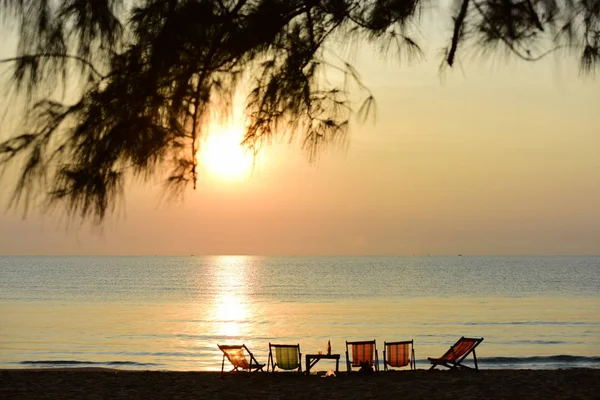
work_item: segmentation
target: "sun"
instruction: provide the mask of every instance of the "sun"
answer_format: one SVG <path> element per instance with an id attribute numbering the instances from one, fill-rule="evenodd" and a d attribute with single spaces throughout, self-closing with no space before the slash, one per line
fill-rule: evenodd
<path id="1" fill-rule="evenodd" d="M 243 137 L 243 129 L 230 127 L 226 128 L 215 127 L 203 143 L 200 152 L 201 163 L 208 172 L 223 179 L 238 179 L 246 176 L 250 173 L 252 165 L 252 156 L 244 150 L 241 144 Z"/>

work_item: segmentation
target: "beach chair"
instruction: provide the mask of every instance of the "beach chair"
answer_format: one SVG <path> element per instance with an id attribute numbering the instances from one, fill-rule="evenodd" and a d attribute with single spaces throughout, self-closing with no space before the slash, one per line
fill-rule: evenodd
<path id="1" fill-rule="evenodd" d="M 226 357 L 233 366 L 233 369 L 227 372 L 248 372 L 249 374 L 254 371 L 262 371 L 265 364 L 258 363 L 254 356 L 244 344 L 240 345 L 218 345 L 219 348 L 223 353 L 221 377 L 225 375 L 224 366 Z M 248 358 L 246 357 L 246 353 L 248 354 Z"/>
<path id="2" fill-rule="evenodd" d="M 384 342 L 384 370 L 387 371 L 389 367 L 400 368 L 408 366 L 412 370 L 416 370 L 413 340 L 409 341 L 389 342 Z"/>
<path id="3" fill-rule="evenodd" d="M 375 369 L 375 371 L 379 371 L 379 366 L 378 353 L 376 347 L 376 340 L 364 341 L 350 342 L 346 341 L 346 359 L 347 371 L 348 373 L 352 372 L 352 367 L 362 367 L 364 363 L 367 363 Z M 349 344 L 351 347 L 351 351 L 352 359 L 350 359 L 349 350 Z"/>
<path id="4" fill-rule="evenodd" d="M 300 374 L 302 371 L 300 345 L 298 344 L 294 345 L 274 344 L 269 343 L 269 354 L 267 366 L 267 372 L 269 372 L 269 367 L 273 373 L 276 367 L 285 370 L 297 370 Z"/>
<path id="5" fill-rule="evenodd" d="M 475 349 L 484 339 L 482 338 L 467 338 L 463 336 L 442 356 L 439 358 L 428 358 L 432 365 L 431 365 L 430 370 L 434 369 L 438 365 L 453 369 L 473 369 L 478 370 L 478 367 Z M 473 353 L 474 364 L 474 368 L 463 364 L 463 360 L 471 353 Z"/>

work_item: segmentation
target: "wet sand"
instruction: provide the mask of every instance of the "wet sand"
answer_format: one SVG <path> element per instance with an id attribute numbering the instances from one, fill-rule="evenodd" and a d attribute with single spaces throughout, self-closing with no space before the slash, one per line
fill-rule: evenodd
<path id="1" fill-rule="evenodd" d="M 411 371 L 391 372 L 368 375 L 340 373 L 336 378 L 323 378 L 319 375 L 303 376 L 287 373 L 256 373 L 251 376 L 228 376 L 221 380 L 219 372 L 168 372 L 115 370 L 98 368 L 78 368 L 74 369 L 0 370 L 0 399 L 196 399 L 303 399 L 307 400 L 326 399 L 391 399 L 402 398 L 469 399 L 507 399 L 518 398 L 541 399 L 591 399 L 600 397 L 600 369 L 534 370 L 483 370 L 478 372 L 464 371 Z"/>

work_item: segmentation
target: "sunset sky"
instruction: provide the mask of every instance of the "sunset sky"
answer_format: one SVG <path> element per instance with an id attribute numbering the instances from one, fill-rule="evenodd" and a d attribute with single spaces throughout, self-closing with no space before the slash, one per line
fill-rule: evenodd
<path id="1" fill-rule="evenodd" d="M 67 227 L 64 219 L 32 210 L 24 221 L 21 213 L 4 207 L 11 193 L 4 182 L 0 192 L 0 254 L 156 254 L 160 255 L 221 254 L 295 255 L 423 254 L 600 254 L 600 78 L 579 77 L 576 60 L 560 56 L 532 64 L 500 58 L 483 61 L 463 55 L 462 67 L 447 71 L 442 81 L 438 72 L 440 41 L 422 38 L 426 59 L 418 62 L 383 61 L 368 47 L 359 48 L 354 61 L 366 85 L 374 92 L 377 102 L 377 120 L 361 124 L 353 123 L 347 148 L 333 148 L 312 165 L 298 146 L 279 143 L 261 153 L 256 170 L 228 177 L 215 166 L 201 175 L 197 191 L 188 190 L 183 203 L 161 203 L 159 184 L 129 186 L 125 204 L 97 230 L 74 223 Z M 12 42 L 0 39 L 0 57 L 10 56 Z M 437 38 L 437 30 L 428 33 Z"/>

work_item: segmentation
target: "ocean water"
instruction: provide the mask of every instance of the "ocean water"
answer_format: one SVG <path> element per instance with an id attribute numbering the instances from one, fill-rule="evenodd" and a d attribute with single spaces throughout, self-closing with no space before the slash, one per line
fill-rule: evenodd
<path id="1" fill-rule="evenodd" d="M 216 344 L 245 343 L 262 363 L 267 361 L 269 343 L 299 343 L 303 354 L 325 350 L 328 339 L 344 361 L 346 340 L 377 340 L 380 360 L 383 356 L 383 341 L 413 340 L 418 368 L 427 368 L 426 358 L 441 356 L 460 336 L 485 337 L 477 352 L 480 368 L 539 368 L 600 367 L 600 257 L 471 257 L 266 257 L 226 256 L 204 257 L 92 257 L 0 256 L 0 368 L 71 366 L 102 366 L 133 369 L 168 370 L 219 370 L 222 358 Z M 316 370 L 327 370 L 334 365 L 321 360 Z"/>

